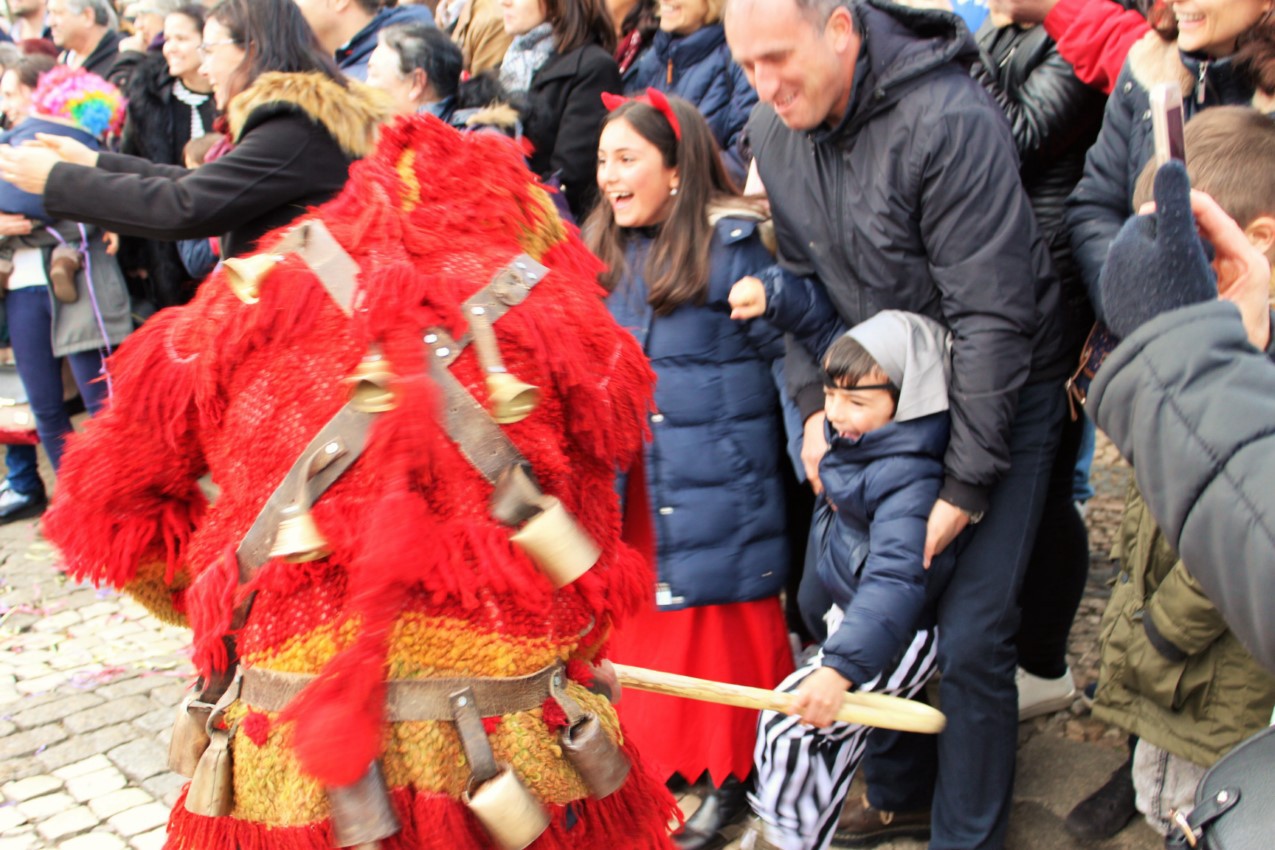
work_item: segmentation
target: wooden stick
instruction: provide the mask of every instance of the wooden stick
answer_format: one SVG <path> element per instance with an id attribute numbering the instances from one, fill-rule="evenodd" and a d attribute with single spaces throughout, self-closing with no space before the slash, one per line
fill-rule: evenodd
<path id="1" fill-rule="evenodd" d="M 622 686 L 645 691 L 751 709 L 768 710 L 786 713 L 793 695 L 787 693 L 702 679 L 620 664 L 613 664 Z M 936 734 L 943 730 L 947 719 L 940 711 L 922 703 L 884 694 L 850 692 L 845 695 L 844 706 L 835 717 L 839 721 L 908 732 Z"/>

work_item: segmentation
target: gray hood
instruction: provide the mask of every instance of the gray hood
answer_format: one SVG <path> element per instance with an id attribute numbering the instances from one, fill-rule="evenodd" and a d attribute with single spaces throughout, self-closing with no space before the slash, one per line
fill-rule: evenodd
<path id="1" fill-rule="evenodd" d="M 948 409 L 948 387 L 950 376 L 951 333 L 934 320 L 918 314 L 895 310 L 884 310 L 852 328 L 847 334 L 858 342 L 877 362 L 900 391 L 894 420 L 901 422 L 919 418 Z"/>

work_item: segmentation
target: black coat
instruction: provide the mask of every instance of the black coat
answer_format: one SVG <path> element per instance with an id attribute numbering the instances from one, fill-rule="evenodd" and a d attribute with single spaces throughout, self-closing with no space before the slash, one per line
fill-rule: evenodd
<path id="1" fill-rule="evenodd" d="M 748 131 L 771 202 L 782 261 L 793 273 L 818 276 L 842 319 L 853 325 L 886 308 L 926 314 L 953 331 L 952 435 L 945 459 L 943 498 L 969 511 L 986 510 L 989 491 L 1009 467 L 1008 440 L 1019 390 L 1026 382 L 1061 378 L 1069 366 L 1061 354 L 1057 318 L 1059 293 L 1046 247 L 1017 174 L 1015 145 L 1005 117 L 969 73 L 979 52 L 956 16 L 931 10 L 908 9 L 880 0 L 854 0 L 850 7 L 864 39 L 850 105 L 840 126 L 801 133 L 786 128 L 768 105 L 755 109 Z M 803 414 L 815 407 L 803 402 Z"/>
<path id="2" fill-rule="evenodd" d="M 623 87 L 617 64 L 611 54 L 598 45 L 590 44 L 561 55 L 554 55 L 533 76 L 529 90 L 525 135 L 534 147 L 530 163 L 531 170 L 545 179 L 560 172 L 562 190 L 573 215 L 580 221 L 590 212 L 597 195 L 596 176 L 597 148 L 602 120 L 607 111 L 601 100 L 601 93 L 620 93 Z"/>
<path id="3" fill-rule="evenodd" d="M 220 236 L 222 255 L 229 258 L 249 251 L 259 237 L 333 197 L 344 186 L 350 163 L 370 150 L 376 121 L 383 117 L 380 108 L 355 88 L 346 89 L 318 74 L 274 74 L 264 75 L 230 105 L 230 119 L 236 146 L 230 153 L 193 171 L 123 155 L 100 154 L 97 169 L 59 162 L 50 173 L 45 193 L 45 206 L 53 215 L 92 223 L 118 233 L 166 240 Z"/>
<path id="4" fill-rule="evenodd" d="M 1020 173 L 1038 223 L 1047 242 L 1061 288 L 1063 303 L 1062 326 L 1067 349 L 1077 353 L 1094 320 L 1088 295 L 1073 256 L 1065 224 L 1065 202 L 1082 175 L 1086 152 L 1101 128 L 1104 95 L 1081 82 L 1043 27 L 1022 28 L 1012 25 L 997 28 L 988 17 L 976 36 L 984 60 L 976 68 L 976 75 L 994 97 L 1008 117 L 1020 159 Z"/>
<path id="5" fill-rule="evenodd" d="M 190 109 L 173 96 L 174 78 L 169 74 L 167 63 L 162 54 L 152 53 L 135 70 L 127 90 L 128 104 L 127 119 L 121 144 L 121 153 L 142 158 L 154 163 L 170 165 L 184 165 L 182 144 L 189 136 Z M 133 281 L 138 293 L 159 308 L 183 303 L 193 296 L 195 281 L 191 281 L 172 242 L 126 237 L 121 244 L 120 262 L 127 274 L 139 269 L 146 269 L 146 279 Z M 216 113 L 211 95 L 200 110 L 204 126 L 210 130 Z"/>

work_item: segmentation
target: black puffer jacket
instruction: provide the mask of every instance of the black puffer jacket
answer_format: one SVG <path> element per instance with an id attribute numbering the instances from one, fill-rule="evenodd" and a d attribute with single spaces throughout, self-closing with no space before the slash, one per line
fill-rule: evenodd
<path id="1" fill-rule="evenodd" d="M 765 104 L 754 111 L 748 131 L 772 206 L 782 262 L 794 273 L 817 275 L 843 319 L 854 325 L 886 308 L 927 314 L 953 331 L 952 436 L 945 458 L 943 498 L 971 512 L 986 509 L 989 491 L 1009 467 L 1008 440 L 1019 390 L 1026 382 L 1059 378 L 1066 372 L 1057 325 L 1058 290 L 1045 245 L 1018 177 L 1014 142 L 1002 113 L 969 73 L 979 52 L 956 16 L 931 10 L 909 9 L 879 0 L 854 0 L 851 8 L 864 40 L 849 108 L 840 126 L 807 132 L 790 131 Z M 803 391 L 798 397 L 807 416 L 820 404 Z"/>
<path id="2" fill-rule="evenodd" d="M 1097 283 L 1112 240 L 1128 217 L 1133 214 L 1132 198 L 1137 178 L 1155 152 L 1148 92 L 1157 83 L 1176 82 L 1181 86 L 1185 119 L 1216 105 L 1247 105 L 1254 99 L 1255 87 L 1250 77 L 1229 59 L 1212 60 L 1181 53 L 1153 31 L 1133 46 L 1107 105 L 1100 134 L 1087 156 L 1084 174 L 1069 200 L 1066 219 L 1077 261 L 1097 314 L 1103 316 Z"/>
<path id="3" fill-rule="evenodd" d="M 135 70 L 127 91 L 128 111 L 120 152 L 163 165 L 184 165 L 182 148 L 190 133 L 190 108 L 173 97 L 173 80 L 162 53 L 152 53 Z M 128 274 L 137 269 L 146 269 L 146 280 L 136 282 L 141 294 L 159 308 L 184 303 L 193 297 L 195 281 L 190 281 L 174 243 L 128 237 L 121 241 L 120 265 Z M 211 95 L 199 110 L 205 127 L 211 129 L 216 110 Z"/>
<path id="4" fill-rule="evenodd" d="M 1094 320 L 1088 295 L 1071 250 L 1065 223 L 1065 202 L 1082 175 L 1086 152 L 1101 128 L 1104 95 L 1081 82 L 1043 27 L 994 26 L 990 16 L 975 35 L 984 59 L 976 68 L 976 75 L 1008 116 L 1020 159 L 1020 175 L 1047 244 L 1062 290 L 1062 328 L 1066 349 L 1077 353 Z"/>

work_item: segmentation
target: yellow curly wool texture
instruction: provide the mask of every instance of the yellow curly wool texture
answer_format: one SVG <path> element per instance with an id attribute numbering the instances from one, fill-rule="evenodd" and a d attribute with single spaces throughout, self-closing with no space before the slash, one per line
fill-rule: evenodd
<path id="1" fill-rule="evenodd" d="M 576 650 L 575 644 L 563 644 L 561 639 L 506 635 L 475 630 L 473 624 L 461 619 L 408 612 L 400 616 L 391 634 L 387 668 L 388 679 L 462 675 L 494 677 L 518 676 L 570 657 Z M 295 637 L 269 652 L 251 653 L 244 658 L 247 665 L 285 672 L 316 673 L 338 652 L 350 643 L 357 632 L 358 624 L 353 620 L 339 626 L 326 626 Z"/>
<path id="2" fill-rule="evenodd" d="M 275 826 L 295 826 L 316 822 L 329 816 L 324 788 L 301 773 L 287 742 L 291 724 L 280 723 L 275 712 L 262 712 L 270 721 L 270 733 L 261 747 L 240 732 L 232 740 L 234 779 L 234 808 L 231 816 Z M 419 792 L 442 793 L 458 799 L 468 786 L 471 772 L 453 723 L 443 721 L 388 723 L 382 765 L 387 784 L 392 788 L 409 787 Z M 556 734 L 543 723 L 541 708 L 505 716 L 489 738 L 497 763 L 509 765 L 537 798 L 548 804 L 564 804 L 589 795 L 579 775 L 564 757 Z M 607 735 L 618 744 L 623 744 L 617 717 L 609 701 L 577 684 L 569 682 L 566 692 L 587 712 L 597 714 Z M 239 701 L 226 712 L 227 722 L 233 726 L 241 721 L 252 708 Z"/>
<path id="3" fill-rule="evenodd" d="M 186 627 L 188 623 L 185 614 L 177 611 L 174 605 L 173 593 L 184 589 L 189 583 L 189 576 L 184 571 L 178 572 L 172 585 L 164 583 L 165 565 L 159 561 L 140 565 L 134 577 L 121 588 L 122 592 L 134 599 L 156 617 L 164 623 Z"/>

